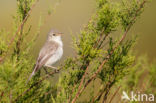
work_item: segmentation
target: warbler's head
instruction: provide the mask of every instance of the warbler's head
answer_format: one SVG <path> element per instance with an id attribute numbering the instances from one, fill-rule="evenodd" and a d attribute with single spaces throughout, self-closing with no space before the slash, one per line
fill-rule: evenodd
<path id="1" fill-rule="evenodd" d="M 47 40 L 49 41 L 56 40 L 61 40 L 61 37 L 63 33 L 60 32 L 56 30 L 53 29 L 52 28 L 48 34 Z"/>

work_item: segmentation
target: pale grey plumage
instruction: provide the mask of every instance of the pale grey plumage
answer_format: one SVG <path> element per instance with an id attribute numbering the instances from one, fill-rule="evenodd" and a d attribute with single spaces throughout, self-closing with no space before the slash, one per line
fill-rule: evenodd
<path id="1" fill-rule="evenodd" d="M 60 35 L 62 33 L 56 32 L 58 31 L 51 30 L 48 35 L 47 41 L 46 42 L 40 51 L 35 67 L 33 71 L 28 80 L 28 82 L 35 73 L 36 72 L 43 66 L 44 66 L 48 65 L 46 64 L 51 65 L 61 58 L 61 57 L 63 53 L 63 51 L 62 46 L 63 46 Z"/>
<path id="2" fill-rule="evenodd" d="M 59 44 L 53 41 L 47 41 L 41 50 L 39 54 L 39 59 L 38 57 L 37 63 L 39 64 L 39 68 L 43 66 L 47 61 L 55 52 L 58 48 L 59 45 L 57 45 Z"/>

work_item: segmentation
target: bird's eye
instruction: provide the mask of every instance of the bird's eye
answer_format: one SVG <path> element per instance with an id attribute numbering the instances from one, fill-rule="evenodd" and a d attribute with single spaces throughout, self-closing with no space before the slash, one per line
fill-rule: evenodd
<path id="1" fill-rule="evenodd" d="M 56 36 L 56 34 L 53 34 L 53 36 Z"/>

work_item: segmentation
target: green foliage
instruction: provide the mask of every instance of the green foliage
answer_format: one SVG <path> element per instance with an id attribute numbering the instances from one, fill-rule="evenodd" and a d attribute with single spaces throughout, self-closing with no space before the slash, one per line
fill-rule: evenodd
<path id="1" fill-rule="evenodd" d="M 31 8 L 30 8 L 32 4 L 34 1 L 35 0 L 17 0 L 17 8 L 18 6 L 17 11 L 20 21 L 21 22 L 24 20 L 28 13 Z"/>
<path id="2" fill-rule="evenodd" d="M 94 74 L 101 64 L 103 60 L 107 59 L 107 58 L 105 58 L 106 55 L 110 55 L 110 59 L 109 57 L 107 63 L 102 67 L 102 71 L 99 73 L 98 78 L 101 80 L 102 84 L 100 84 L 106 86 L 101 90 L 105 92 L 104 96 L 104 100 L 106 100 L 108 95 L 107 95 L 113 85 L 123 78 L 124 76 L 128 74 L 129 70 L 128 66 L 132 65 L 133 61 L 134 61 L 134 57 L 129 54 L 130 49 L 132 45 L 134 42 L 134 40 L 128 40 L 120 45 L 114 50 L 114 48 L 118 41 L 113 41 L 113 39 L 110 39 L 110 45 L 104 49 L 100 48 L 104 41 L 107 36 L 110 36 L 110 33 L 117 30 L 121 26 L 125 27 L 126 30 L 129 25 L 131 26 L 134 23 L 135 19 L 140 13 L 138 9 L 142 8 L 138 2 L 137 6 L 141 8 L 134 8 L 137 10 L 132 13 L 136 13 L 127 18 L 126 19 L 125 17 L 126 21 L 131 21 L 131 23 L 127 24 L 127 26 L 124 25 L 122 19 L 123 21 L 123 15 L 129 16 L 129 10 L 125 9 L 125 6 L 121 6 L 119 9 L 119 4 L 114 4 L 106 0 L 99 0 L 98 4 L 99 2 L 98 8 L 96 14 L 89 23 L 86 29 L 82 30 L 78 39 L 79 40 L 75 40 L 75 45 L 78 56 L 75 60 L 70 59 L 70 63 L 67 59 L 67 63 L 65 67 L 66 69 L 68 66 L 68 72 L 64 73 L 60 78 L 59 87 L 63 89 L 58 93 L 60 94 L 59 98 L 56 98 L 56 102 L 61 103 L 61 102 L 57 100 L 66 100 L 63 102 L 66 102 L 67 97 L 69 101 L 71 101 L 79 90 L 78 88 L 81 80 L 84 75 L 86 68 L 90 68 L 88 74 L 85 79 L 85 80 L 84 84 L 90 77 L 90 76 Z M 131 9 L 133 8 L 133 4 L 130 5 L 132 6 L 127 6 Z M 99 101 L 101 99 L 97 98 L 96 97 L 95 101 Z M 123 9 L 125 13 L 125 14 L 122 13 Z M 109 52 L 105 53 L 105 51 L 106 50 Z M 98 40 L 101 39 L 101 41 Z"/>
<path id="3" fill-rule="evenodd" d="M 35 61 L 30 55 L 30 50 L 32 49 L 40 30 L 36 31 L 36 34 L 28 41 L 31 41 L 27 43 L 25 38 L 30 35 L 31 25 L 27 31 L 24 25 L 27 21 L 29 13 L 34 2 L 34 0 L 17 0 L 17 14 L 14 18 L 15 25 L 13 26 L 14 30 L 12 34 L 16 34 L 14 39 L 10 46 L 7 45 L 7 41 L 3 39 L 8 37 L 4 31 L 0 32 L 0 57 L 5 57 L 4 62 L 0 66 L 0 101 L 4 103 L 11 102 L 24 103 L 44 103 L 42 102 L 51 103 L 65 103 L 74 101 L 79 102 L 76 98 L 81 98 L 81 94 L 84 94 L 83 89 L 90 87 L 89 83 L 92 82 L 100 81 L 100 90 L 96 85 L 91 87 L 93 88 L 88 92 L 92 98 L 88 98 L 84 102 L 86 103 L 91 101 L 97 103 L 102 100 L 102 101 L 106 101 L 112 86 L 113 86 L 121 80 L 128 74 L 130 70 L 129 66 L 133 64 L 134 58 L 131 54 L 130 51 L 136 39 L 130 38 L 123 42 L 129 29 L 136 20 L 136 19 L 141 13 L 144 6 L 142 5 L 143 0 L 135 0 L 131 3 L 127 2 L 127 0 L 121 3 L 120 2 L 116 3 L 111 2 L 108 0 L 97 0 L 97 7 L 95 15 L 91 19 L 87 25 L 80 33 L 78 38 L 74 38 L 74 45 L 76 53 L 76 57 L 72 57 L 65 60 L 64 64 L 59 68 L 60 74 L 59 81 L 55 84 L 46 78 L 50 77 L 50 75 L 41 76 L 41 71 L 38 72 L 26 86 L 26 81 L 29 75 L 34 67 Z M 123 37 L 114 39 L 114 35 L 110 35 L 115 31 L 121 31 L 120 28 L 121 26 L 125 31 L 121 32 L 122 36 Z M 151 69 L 150 74 L 154 76 L 155 69 Z M 38 29 L 41 25 L 41 20 L 40 19 Z M 98 93 L 93 92 L 95 88 Z M 108 41 L 109 45 L 105 45 Z M 154 77 L 150 80 L 154 81 Z M 109 37 L 111 39 L 106 39 Z M 17 27 L 20 26 L 20 29 Z M 152 84 L 155 86 L 155 83 Z M 154 66 L 151 68 L 155 68 Z"/>
<path id="4" fill-rule="evenodd" d="M 121 10 L 119 16 L 120 14 L 121 22 L 122 26 L 125 31 L 127 29 L 130 24 L 131 27 L 134 22 L 135 24 L 134 16 L 141 16 L 139 15 L 143 12 L 143 8 L 140 8 L 141 5 L 142 7 L 142 3 L 146 1 L 142 0 L 138 0 L 140 1 L 136 0 L 132 0 L 128 1 L 129 0 L 123 0 L 122 3 L 121 7 L 125 9 L 123 9 Z"/>
<path id="5" fill-rule="evenodd" d="M 6 39 L 10 36 L 7 35 L 12 33 L 6 33 L 5 30 L 2 30 L 0 34 L 0 46 L 1 56 L 4 62 L 0 65 L 0 93 L 2 94 L 0 98 L 0 101 L 4 103 L 12 102 L 16 102 L 15 101 L 20 103 L 22 102 L 26 102 L 39 101 L 39 99 L 35 97 L 39 97 L 41 98 L 46 91 L 47 88 L 49 88 L 49 82 L 44 82 L 39 86 L 31 88 L 31 90 L 23 96 L 21 94 L 29 88 L 30 88 L 31 85 L 27 85 L 26 87 L 26 81 L 28 77 L 34 66 L 35 61 L 30 55 L 29 57 L 30 51 L 30 47 L 32 48 L 33 43 L 30 43 L 23 51 L 22 46 L 26 42 L 23 42 L 24 38 L 29 35 L 30 28 L 26 31 L 27 30 L 23 31 L 24 27 L 25 26 L 21 25 L 21 30 L 17 32 L 18 28 L 18 24 L 19 25 L 22 23 L 26 23 L 22 21 L 27 17 L 25 16 L 27 16 L 31 6 L 34 1 L 35 0 L 17 0 L 17 15 L 15 16 L 14 17 L 15 22 L 14 31 L 13 31 L 10 39 L 12 40 L 8 42 Z M 40 73 L 39 73 L 36 75 L 35 76 L 30 84 L 34 85 L 33 81 L 37 81 L 40 80 Z M 36 38 L 35 36 L 31 39 L 33 40 Z M 14 50 L 10 48 L 12 47 L 15 49 Z M 19 50 L 19 52 L 16 51 Z M 36 95 L 36 96 L 34 95 L 35 93 Z M 44 84 L 45 86 L 42 85 Z M 39 89 L 42 88 L 44 89 Z"/>
<path id="6" fill-rule="evenodd" d="M 0 56 L 2 56 L 4 52 L 5 53 L 7 51 L 7 47 L 6 40 L 3 38 L 7 38 L 5 37 L 8 33 L 5 32 L 5 30 L 1 30 L 0 33 Z"/>
<path id="7" fill-rule="evenodd" d="M 102 5 L 98 12 L 98 18 L 97 25 L 97 29 L 101 31 L 102 29 L 104 30 L 104 34 L 108 34 L 113 31 L 115 31 L 119 24 L 119 21 L 120 19 L 118 15 L 119 15 L 119 8 L 115 5 L 108 3 L 106 3 Z"/>
<path id="8" fill-rule="evenodd" d="M 134 90 L 141 91 L 142 91 L 148 94 L 148 93 L 152 93 L 153 95 L 153 92 L 155 96 L 156 94 L 156 89 L 155 91 L 156 83 L 156 76 L 155 78 L 156 69 L 155 62 L 153 63 L 149 63 L 148 58 L 147 60 L 147 56 L 143 56 L 139 57 L 135 63 L 135 65 L 129 69 L 131 70 L 128 76 L 125 77 L 129 79 L 127 79 L 123 81 L 123 89 L 129 91 L 129 92 L 132 91 L 136 91 Z"/>
<path id="9" fill-rule="evenodd" d="M 125 76 L 128 70 L 127 68 L 124 68 L 132 64 L 134 60 L 134 58 L 132 56 L 128 55 L 129 50 L 131 47 L 133 43 L 133 41 L 127 41 L 125 44 L 120 46 L 115 50 L 107 63 L 103 68 L 101 72 L 100 74 L 99 72 L 99 77 L 105 85 L 106 84 L 108 83 L 106 82 L 110 82 L 112 80 L 117 82 L 119 80 Z M 108 48 L 108 50 L 109 55 L 111 51 L 112 51 L 114 43 L 112 43 L 112 39 L 110 39 L 110 44 L 109 42 L 110 48 L 109 50 Z"/>

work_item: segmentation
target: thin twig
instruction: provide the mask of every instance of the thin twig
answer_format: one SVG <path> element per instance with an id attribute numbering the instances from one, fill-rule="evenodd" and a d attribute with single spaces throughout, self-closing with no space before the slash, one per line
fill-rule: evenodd
<path id="1" fill-rule="evenodd" d="M 74 85 L 74 87 L 72 89 L 72 93 L 73 93 L 76 87 L 76 85 Z M 68 103 L 70 102 L 72 95 L 70 95 L 68 101 Z"/>
<path id="2" fill-rule="evenodd" d="M 103 38 L 98 47 L 99 49 L 101 47 L 103 43 L 106 39 L 108 35 L 109 34 L 105 34 Z"/>
<path id="3" fill-rule="evenodd" d="M 108 88 L 106 88 L 106 93 L 104 95 L 104 99 L 103 97 L 102 103 L 107 103 L 107 101 L 106 101 L 108 96 L 110 92 L 110 90 L 112 87 L 114 83 L 115 79 L 112 80 L 114 81 L 109 81 L 108 85 L 107 83 L 108 87 L 107 85 Z"/>
<path id="4" fill-rule="evenodd" d="M 80 94 L 83 91 L 83 88 L 81 89 L 81 86 L 82 86 L 85 77 L 88 71 L 89 66 L 88 65 L 82 78 L 79 87 L 78 87 L 78 92 L 76 93 L 76 95 L 72 101 L 72 103 L 75 103 L 76 100 Z M 91 82 L 91 81 L 88 81 Z M 84 86 L 85 87 L 86 85 Z M 103 65 L 102 65 L 103 66 Z M 93 79 L 92 79 L 93 80 Z M 81 89 L 81 90 L 80 89 Z"/>
<path id="5" fill-rule="evenodd" d="M 4 95 L 4 91 L 3 90 L 0 96 L 0 101 L 3 96 Z"/>
<path id="6" fill-rule="evenodd" d="M 39 0 L 36 0 L 36 1 L 32 6 L 26 16 L 22 22 L 19 26 L 16 32 L 13 36 L 8 44 L 8 48 L 6 52 L 3 57 L 0 57 L 0 62 L 3 62 L 6 57 L 7 53 L 8 55 L 9 48 L 10 48 L 12 44 L 15 39 L 16 36 L 19 32 L 27 20 L 29 16 L 32 11 L 32 10 L 36 5 Z"/>
<path id="7" fill-rule="evenodd" d="M 72 103 L 74 103 L 77 98 L 79 96 L 79 94 L 81 87 L 82 87 L 84 80 L 86 76 L 89 68 L 89 64 L 91 62 L 87 63 L 87 68 L 85 69 L 85 72 L 82 78 L 81 78 L 81 81 L 79 87 L 78 87 L 78 91 L 74 99 L 72 100 Z M 97 45 L 100 43 L 100 45 L 98 46 L 99 49 L 101 45 L 108 35 L 104 35 L 103 40 L 102 40 L 102 37 L 101 38 L 99 38 L 98 42 L 93 46 L 93 48 L 96 48 Z M 102 36 L 103 33 L 104 33 L 104 30 L 103 29 L 100 36 Z M 102 41 L 101 40 L 102 40 Z M 101 42 L 100 41 L 101 41 Z M 83 66 L 82 66 L 83 67 Z"/>
<path id="8" fill-rule="evenodd" d="M 113 99 L 120 89 L 121 87 L 120 85 L 116 90 L 115 92 L 111 98 L 109 102 L 110 103 L 111 103 Z"/>
<path id="9" fill-rule="evenodd" d="M 3 91 L 2 92 L 0 96 L 0 101 L 4 95 L 4 93 L 7 93 Z M 5 91 L 7 88 L 9 87 L 5 87 Z"/>
<path id="10" fill-rule="evenodd" d="M 88 65 L 83 76 L 81 80 L 80 84 L 78 88 L 78 91 L 75 97 L 72 101 L 72 103 L 74 103 L 78 97 L 80 93 L 81 86 L 83 85 L 83 82 L 88 71 L 89 68 Z"/>
<path id="11" fill-rule="evenodd" d="M 92 80 L 96 78 L 97 74 L 101 71 L 103 66 L 107 61 L 110 57 L 111 55 L 114 51 L 122 42 L 125 38 L 133 23 L 132 21 L 127 28 L 125 32 L 120 40 L 111 52 L 110 55 L 109 54 L 106 58 L 102 63 L 97 70 L 85 84 L 83 88 L 81 90 L 80 88 L 82 87 L 80 87 L 82 84 L 81 83 L 83 83 L 84 77 L 84 76 L 83 77 L 81 81 L 83 81 L 80 83 L 79 87 L 78 91 L 75 96 L 73 100 L 72 99 L 72 103 L 75 103 L 77 98 L 78 98 L 78 97 L 83 91 Z M 136 14 L 132 20 L 133 21 L 135 21 L 138 13 L 142 8 L 144 5 L 146 1 L 142 1 L 144 2 L 140 5 L 140 7 L 136 12 Z M 88 70 L 88 66 L 87 69 L 85 70 Z M 86 75 L 86 71 L 85 74 L 83 74 Z"/>
<path id="12" fill-rule="evenodd" d="M 10 103 L 12 103 L 12 91 L 10 91 L 9 95 Z"/>
<path id="13" fill-rule="evenodd" d="M 99 91 L 96 96 L 95 95 L 91 102 L 92 103 L 94 103 L 97 99 L 98 101 L 98 97 L 99 99 L 102 95 L 104 91 L 104 86 L 102 84 L 102 87 Z"/>
<path id="14" fill-rule="evenodd" d="M 96 76 L 93 76 L 97 74 L 95 73 L 92 77 L 92 78 L 88 80 L 85 84 L 82 89 L 78 89 L 78 91 L 75 97 L 72 101 L 72 103 L 76 103 L 75 102 L 77 98 L 82 92 L 90 82 L 94 79 L 96 79 L 94 77 Z M 101 64 L 99 68 L 102 68 L 103 64 L 107 61 L 105 59 L 103 63 L 102 64 L 102 66 Z M 99 70 L 99 69 L 98 68 L 98 70 Z M 97 73 L 98 73 L 98 72 L 97 71 Z M 82 80 L 83 80 L 83 79 L 82 78 Z M 81 85 L 80 84 L 80 86 L 81 86 Z"/>
<path id="15" fill-rule="evenodd" d="M 100 48 L 103 42 L 107 38 L 108 35 L 104 35 L 103 40 L 102 37 L 104 32 L 104 28 L 100 34 L 100 38 L 97 40 L 96 44 L 93 46 L 93 48 L 96 48 L 97 47 L 97 48 Z M 81 86 L 82 86 L 84 79 L 86 77 L 87 74 L 87 71 L 88 71 L 89 65 L 90 62 L 87 64 L 87 68 L 85 69 L 85 72 L 82 78 L 79 87 L 78 87 L 78 91 L 79 91 L 79 89 L 81 89 Z M 74 98 L 72 102 L 74 102 Z M 77 94 L 80 94 L 77 92 Z M 100 45 L 98 45 L 100 43 Z M 101 40 L 102 40 L 102 41 Z M 100 41 L 101 41 L 101 42 Z M 98 46 L 98 47 L 97 46 Z M 82 66 L 83 67 L 83 66 Z M 77 97 L 76 97 L 77 98 Z M 70 102 L 70 101 L 69 101 Z"/>
<path id="16" fill-rule="evenodd" d="M 53 71 L 48 74 L 40 80 L 35 83 L 32 85 L 20 95 L 13 101 L 17 101 L 19 97 L 20 98 L 21 97 L 28 92 L 35 86 L 39 85 L 39 84 L 43 82 L 41 81 L 43 81 L 49 77 L 51 76 L 49 75 L 55 75 L 53 74 L 59 73 L 60 70 L 57 70 Z"/>

